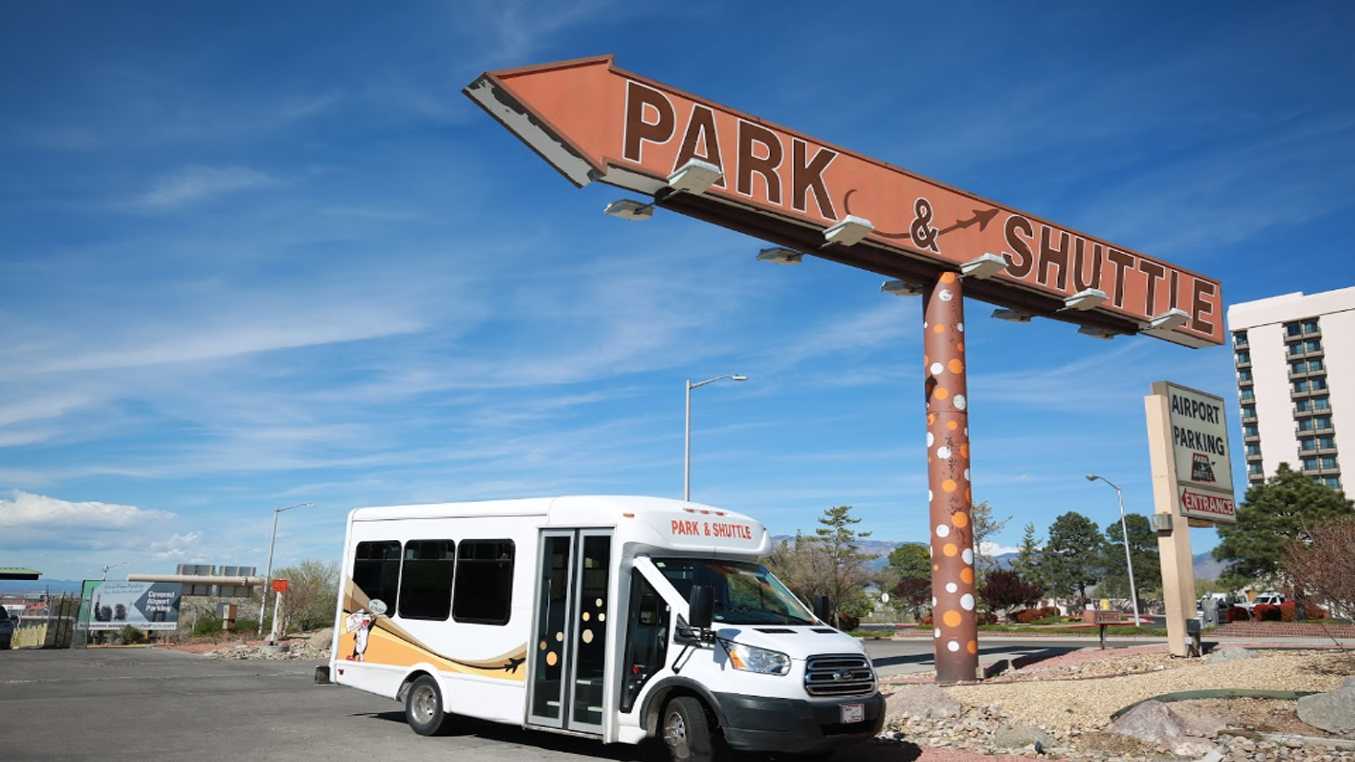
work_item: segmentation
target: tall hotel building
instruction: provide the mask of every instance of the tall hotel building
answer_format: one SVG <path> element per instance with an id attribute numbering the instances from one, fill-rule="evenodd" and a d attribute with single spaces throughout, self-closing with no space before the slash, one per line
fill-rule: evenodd
<path id="1" fill-rule="evenodd" d="M 1248 484 L 1255 484 L 1274 474 L 1281 462 L 1339 490 L 1355 475 L 1355 287 L 1309 295 L 1299 292 L 1231 305 L 1226 313 L 1233 343 L 1241 410 L 1241 420 Z"/>

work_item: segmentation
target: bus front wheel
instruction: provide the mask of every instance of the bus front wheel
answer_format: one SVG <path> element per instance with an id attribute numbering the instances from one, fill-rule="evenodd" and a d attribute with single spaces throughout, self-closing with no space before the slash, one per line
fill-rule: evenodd
<path id="1" fill-rule="evenodd" d="M 662 737 L 673 762 L 713 762 L 716 758 L 716 740 L 708 717 L 700 701 L 690 696 L 679 696 L 668 703 L 664 710 L 661 727 Z"/>

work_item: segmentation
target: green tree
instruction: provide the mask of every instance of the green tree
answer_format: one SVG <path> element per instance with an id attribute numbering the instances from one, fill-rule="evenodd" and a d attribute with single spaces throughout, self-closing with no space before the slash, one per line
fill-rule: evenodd
<path id="1" fill-rule="evenodd" d="M 931 597 L 931 584 L 932 566 L 928 546 L 920 543 L 906 543 L 895 548 L 888 557 L 888 569 L 893 583 L 889 589 L 899 605 L 911 611 L 916 618 L 919 614 L 920 609 L 927 605 Z"/>
<path id="2" fill-rule="evenodd" d="M 331 626 L 335 621 L 339 572 L 337 563 L 308 560 L 297 565 L 276 570 L 273 577 L 288 580 L 288 589 L 283 596 L 283 632 L 293 629 L 304 631 Z"/>
<path id="3" fill-rule="evenodd" d="M 1043 586 L 1044 584 L 1041 574 L 1041 568 L 1042 550 L 1037 539 L 1035 523 L 1031 522 L 1025 525 L 1022 539 L 1017 558 L 1012 562 L 1013 569 L 1026 581 Z"/>
<path id="4" fill-rule="evenodd" d="M 1130 554 L 1133 564 L 1135 584 L 1141 605 L 1145 596 L 1160 589 L 1161 569 L 1157 538 L 1147 517 L 1140 514 L 1130 513 L 1125 515 L 1125 524 L 1128 529 Z M 1100 586 L 1103 594 L 1109 597 L 1128 598 L 1130 594 L 1128 574 L 1125 564 L 1123 540 L 1124 534 L 1118 520 L 1106 525 L 1105 574 Z"/>
<path id="5" fill-rule="evenodd" d="M 1075 593 L 1080 607 L 1088 601 L 1087 590 L 1102 578 L 1104 571 L 1104 538 L 1096 524 L 1092 520 L 1077 512 L 1067 512 L 1056 519 L 1051 526 L 1041 565 L 1043 579 L 1051 592 L 1060 597 L 1072 597 Z"/>
<path id="6" fill-rule="evenodd" d="M 1297 472 L 1282 463 L 1274 476 L 1262 484 L 1249 486 L 1243 503 L 1238 507 L 1236 524 L 1219 524 L 1221 541 L 1212 552 L 1215 558 L 1229 565 L 1221 580 L 1235 587 L 1241 587 L 1250 582 L 1274 575 L 1281 571 L 1285 552 L 1293 541 L 1310 541 L 1313 528 L 1333 520 L 1355 515 L 1355 505 L 1344 494 Z"/>
<path id="7" fill-rule="evenodd" d="M 816 571 L 827 584 L 827 593 L 833 606 L 832 621 L 837 626 L 840 612 L 859 617 L 868 611 L 870 606 L 863 589 L 870 576 L 865 564 L 876 556 L 861 552 L 859 541 L 870 536 L 870 532 L 862 532 L 854 529 L 862 520 L 851 515 L 851 506 L 841 505 L 826 509 L 819 519 L 814 540 L 823 552 L 819 558 L 820 566 Z"/>

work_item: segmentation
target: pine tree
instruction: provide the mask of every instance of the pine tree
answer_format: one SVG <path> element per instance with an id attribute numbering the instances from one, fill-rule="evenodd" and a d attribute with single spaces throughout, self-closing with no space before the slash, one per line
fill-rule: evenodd
<path id="1" fill-rule="evenodd" d="M 1024 580 L 1044 586 L 1041 574 L 1041 561 L 1042 551 L 1036 535 L 1036 525 L 1032 522 L 1025 525 L 1024 532 L 1017 558 L 1013 562 L 1013 568 Z"/>
<path id="2" fill-rule="evenodd" d="M 828 584 L 828 595 L 833 607 L 832 618 L 835 627 L 839 620 L 838 612 L 851 613 L 865 610 L 864 585 L 869 576 L 865 567 L 867 561 L 872 560 L 875 556 L 862 553 L 858 541 L 870 536 L 871 532 L 859 532 L 853 527 L 863 521 L 851 515 L 851 506 L 841 505 L 828 508 L 818 520 L 815 539 L 822 549 L 827 568 L 822 570 L 823 578 Z"/>

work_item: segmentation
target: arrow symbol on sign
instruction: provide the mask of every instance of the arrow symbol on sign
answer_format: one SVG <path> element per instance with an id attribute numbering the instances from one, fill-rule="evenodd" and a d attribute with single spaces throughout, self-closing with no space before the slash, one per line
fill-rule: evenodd
<path id="1" fill-rule="evenodd" d="M 986 210 L 974 209 L 974 216 L 968 219 L 959 221 L 950 226 L 940 230 L 938 235 L 943 235 L 954 230 L 971 227 L 975 224 L 979 224 L 979 230 L 983 231 L 986 227 L 997 214 L 999 210 L 995 208 L 991 208 Z"/>

